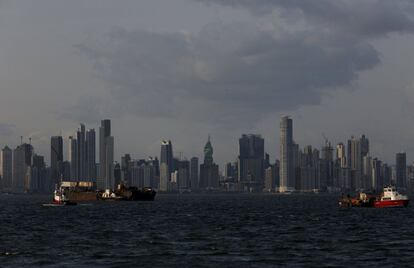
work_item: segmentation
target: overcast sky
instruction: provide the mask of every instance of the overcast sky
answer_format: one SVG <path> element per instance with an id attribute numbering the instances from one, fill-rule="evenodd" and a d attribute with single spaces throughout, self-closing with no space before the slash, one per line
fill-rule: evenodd
<path id="1" fill-rule="evenodd" d="M 263 134 L 267 151 L 273 160 L 279 157 L 279 123 L 281 115 L 291 115 L 294 121 L 294 138 L 302 147 L 308 144 L 320 148 L 326 135 L 334 144 L 353 136 L 367 135 L 371 144 L 371 154 L 393 164 L 396 152 L 405 151 L 410 162 L 414 159 L 414 36 L 414 2 L 401 0 L 320 0 L 316 1 L 242 0 L 69 0 L 29 1 L 0 0 L 0 144 L 15 147 L 22 136 L 31 138 L 37 152 L 49 158 L 50 136 L 62 134 L 66 137 L 74 133 L 81 121 L 91 128 L 97 128 L 101 119 L 112 118 L 117 160 L 126 152 L 137 159 L 159 154 L 161 139 L 172 139 L 175 154 L 200 157 L 209 133 L 212 138 L 215 160 L 220 164 L 234 160 L 238 153 L 238 138 L 243 133 Z"/>

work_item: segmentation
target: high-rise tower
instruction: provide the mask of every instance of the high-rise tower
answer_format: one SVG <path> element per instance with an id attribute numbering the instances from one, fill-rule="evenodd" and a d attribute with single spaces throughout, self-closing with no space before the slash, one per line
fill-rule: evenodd
<path id="1" fill-rule="evenodd" d="M 248 135 L 243 134 L 239 141 L 239 165 L 238 163 L 239 171 L 238 173 L 240 182 L 247 182 L 254 181 L 260 183 L 264 183 L 264 139 L 259 135 L 250 134 Z"/>
<path id="2" fill-rule="evenodd" d="M 215 164 L 213 158 L 213 148 L 209 137 L 208 136 L 208 140 L 204 148 L 204 162 L 200 167 L 200 178 L 199 185 L 200 189 L 217 189 L 219 186 L 219 178 L 218 165 Z"/>
<path id="3" fill-rule="evenodd" d="M 52 137 L 51 138 L 51 147 L 50 158 L 51 164 L 50 166 L 51 170 L 51 174 L 52 184 L 57 184 L 60 179 L 62 171 L 63 153 L 63 140 L 62 136 L 54 136 Z"/>
<path id="4" fill-rule="evenodd" d="M 406 180 L 407 174 L 406 176 L 407 171 L 406 158 L 406 152 L 396 153 L 396 186 L 400 188 L 404 188 L 407 186 L 406 182 L 407 178 Z"/>
<path id="5" fill-rule="evenodd" d="M 280 125 L 280 184 L 279 191 L 282 192 L 294 190 L 295 183 L 294 170 L 293 139 L 293 124 L 292 120 L 288 116 L 284 116 L 281 120 Z"/>
<path id="6" fill-rule="evenodd" d="M 85 175 L 89 180 L 96 179 L 96 137 L 95 130 L 93 129 L 89 129 L 86 133 L 86 140 L 85 144 L 86 150 L 86 161 L 85 165 L 86 169 L 85 171 Z"/>
<path id="7" fill-rule="evenodd" d="M 98 189 L 115 189 L 113 174 L 114 166 L 114 138 L 111 134 L 111 124 L 110 120 L 106 119 L 101 121 L 100 134 L 100 150 L 99 154 L 100 158 L 100 178 L 98 178 L 97 185 Z"/>
<path id="8" fill-rule="evenodd" d="M 78 180 L 78 156 L 77 149 L 78 151 L 77 141 L 74 137 L 70 136 L 69 138 L 68 153 L 68 157 L 70 164 L 70 178 L 73 182 L 74 181 Z"/>
<path id="9" fill-rule="evenodd" d="M 0 161 L 0 173 L 2 180 L 2 188 L 5 189 L 10 190 L 12 186 L 13 162 L 12 150 L 7 146 L 6 146 L 1 150 Z"/>
<path id="10" fill-rule="evenodd" d="M 172 144 L 170 140 L 169 141 L 163 140 L 161 144 L 160 161 L 160 183 L 159 190 L 162 191 L 168 191 L 169 189 L 171 174 L 174 170 L 173 151 Z"/>

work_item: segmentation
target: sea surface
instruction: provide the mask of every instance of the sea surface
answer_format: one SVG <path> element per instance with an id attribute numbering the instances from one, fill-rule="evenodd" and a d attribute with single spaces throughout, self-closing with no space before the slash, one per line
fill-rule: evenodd
<path id="1" fill-rule="evenodd" d="M 216 194 L 206 195 L 184 194 L 180 195 L 157 195 L 155 202 L 98 202 L 86 205 L 61 207 L 42 207 L 42 203 L 49 202 L 50 196 L 0 195 L 0 267 L 279 267 L 317 267 L 332 266 L 345 267 L 378 266 L 386 267 L 414 266 L 414 209 L 412 203 L 408 208 L 392 209 L 358 208 L 337 208 L 337 195 L 296 195 Z"/>

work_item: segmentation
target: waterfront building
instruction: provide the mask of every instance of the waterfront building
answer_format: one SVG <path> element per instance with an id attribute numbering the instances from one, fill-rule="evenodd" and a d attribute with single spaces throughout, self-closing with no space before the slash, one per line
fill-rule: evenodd
<path id="1" fill-rule="evenodd" d="M 86 149 L 85 170 L 85 178 L 86 178 L 90 181 L 95 180 L 96 178 L 96 134 L 94 129 L 89 129 L 86 133 L 86 138 L 85 145 Z"/>
<path id="2" fill-rule="evenodd" d="M 279 191 L 282 192 L 288 191 L 295 190 L 295 172 L 294 161 L 293 148 L 294 144 L 293 139 L 293 124 L 292 120 L 288 116 L 284 116 L 281 120 L 280 125 L 280 184 Z"/>
<path id="3" fill-rule="evenodd" d="M 99 130 L 100 135 L 99 146 L 99 156 L 100 168 L 99 177 L 97 181 L 97 188 L 100 190 L 111 189 L 115 189 L 114 174 L 114 138 L 111 134 L 111 121 L 107 119 L 101 121 L 101 126 Z"/>
<path id="4" fill-rule="evenodd" d="M 199 159 L 196 157 L 192 157 L 190 160 L 190 187 L 192 191 L 197 191 L 199 188 Z"/>
<path id="5" fill-rule="evenodd" d="M 78 181 L 83 181 L 86 177 L 86 151 L 85 140 L 86 136 L 85 125 L 81 124 L 76 134 L 77 134 L 77 173 L 76 177 Z"/>
<path id="6" fill-rule="evenodd" d="M 372 180 L 371 181 L 371 188 L 376 191 L 379 192 L 381 192 L 384 186 L 385 186 L 384 183 L 382 171 L 382 162 L 376 158 L 373 158 L 371 164 L 371 169 L 372 167 L 371 176 Z"/>
<path id="7" fill-rule="evenodd" d="M 74 137 L 70 136 L 69 138 L 68 151 L 68 157 L 70 164 L 70 177 L 72 181 L 77 181 L 78 179 L 78 156 L 77 149 L 78 151 L 77 141 Z"/>
<path id="8" fill-rule="evenodd" d="M 62 174 L 63 151 L 63 140 L 62 136 L 52 136 L 51 139 L 50 161 L 51 177 L 53 183 L 57 183 L 60 181 Z"/>
<path id="9" fill-rule="evenodd" d="M 248 134 L 249 135 L 243 134 L 239 140 L 238 175 L 238 180 L 242 185 L 247 184 L 255 183 L 256 184 L 263 185 L 264 181 L 264 139 L 260 135 Z"/>
<path id="10" fill-rule="evenodd" d="M 204 148 L 204 163 L 200 165 L 200 181 L 199 185 L 201 189 L 206 190 L 218 189 L 219 187 L 219 174 L 218 165 L 215 164 L 213 158 L 213 148 L 209 137 L 208 136 L 208 140 Z"/>
<path id="11" fill-rule="evenodd" d="M 167 164 L 162 162 L 161 164 L 160 162 L 160 180 L 159 191 L 163 192 L 167 192 L 169 188 L 170 177 L 169 168 Z"/>
<path id="12" fill-rule="evenodd" d="M 13 164 L 13 154 L 11 149 L 7 146 L 6 146 L 1 150 L 0 161 L 0 167 L 1 185 L 4 190 L 10 191 L 12 187 Z"/>
<path id="13" fill-rule="evenodd" d="M 13 158 L 12 181 L 12 187 L 14 192 L 18 192 L 20 193 L 24 192 L 27 185 L 27 179 L 29 168 L 32 164 L 33 148 L 30 144 L 24 144 L 17 146 L 13 153 Z"/>
<path id="14" fill-rule="evenodd" d="M 185 191 L 190 189 L 191 182 L 190 181 L 190 162 L 186 160 L 180 160 L 178 163 L 177 170 L 178 174 L 177 183 L 178 189 L 181 193 L 181 191 Z"/>
<path id="15" fill-rule="evenodd" d="M 161 144 L 160 163 L 160 164 L 164 163 L 167 164 L 169 172 L 170 175 L 175 169 L 174 167 L 173 150 L 172 144 L 170 140 L 168 141 L 164 140 Z"/>
<path id="16" fill-rule="evenodd" d="M 396 176 L 396 186 L 399 188 L 406 188 L 407 167 L 406 160 L 406 152 L 396 153 L 396 164 L 395 168 Z"/>

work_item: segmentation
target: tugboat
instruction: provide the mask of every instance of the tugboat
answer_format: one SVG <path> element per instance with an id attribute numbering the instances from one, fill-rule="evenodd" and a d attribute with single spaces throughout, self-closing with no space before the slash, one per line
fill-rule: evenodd
<path id="1" fill-rule="evenodd" d="M 71 201 L 66 197 L 64 189 L 60 187 L 61 188 L 57 188 L 57 186 L 54 192 L 54 196 L 52 202 L 52 203 L 47 204 L 43 204 L 43 206 L 70 206 L 77 205 L 77 203 Z"/>
<path id="2" fill-rule="evenodd" d="M 408 197 L 397 192 L 396 188 L 393 186 L 384 187 L 383 193 L 380 196 L 374 203 L 374 207 L 378 208 L 393 207 L 404 207 L 408 206 L 409 202 L 409 201 Z"/>

